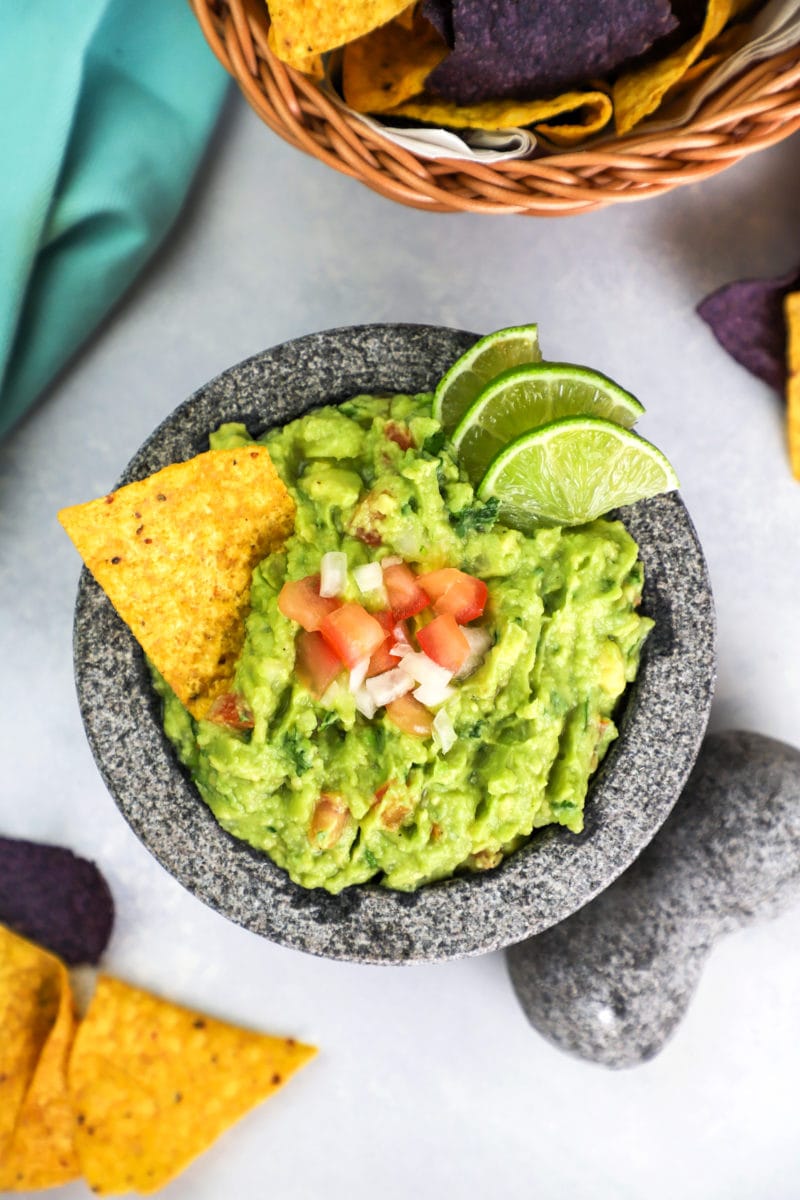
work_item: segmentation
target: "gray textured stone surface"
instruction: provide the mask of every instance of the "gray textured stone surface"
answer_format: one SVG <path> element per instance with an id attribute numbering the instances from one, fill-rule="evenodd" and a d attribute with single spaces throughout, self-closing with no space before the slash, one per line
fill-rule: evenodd
<path id="1" fill-rule="evenodd" d="M 588 1059 L 616 1068 L 635 1065 L 656 1055 L 680 1021 L 688 1005 L 714 940 L 755 918 L 772 916 L 800 897 L 800 751 L 755 733 L 727 732 L 707 737 L 685 790 L 663 829 L 627 872 L 597 899 L 556 927 L 508 951 L 509 968 L 518 997 L 531 1023 L 554 1044 Z"/>
<path id="2" fill-rule="evenodd" d="M 351 889 L 336 897 L 296 886 L 267 857 L 230 837 L 219 827 L 178 764 L 161 730 L 157 700 L 150 687 L 140 649 L 85 571 L 80 584 L 75 623 L 75 665 L 80 705 L 90 744 L 106 784 L 130 825 L 163 866 L 194 894 L 231 919 L 276 942 L 327 957 L 366 962 L 436 961 L 493 950 L 519 941 L 563 919 L 608 884 L 627 867 L 667 817 L 692 766 L 706 726 L 714 678 L 714 613 L 706 569 L 691 521 L 680 498 L 673 493 L 632 507 L 620 514 L 639 543 L 647 577 L 642 609 L 656 619 L 636 683 L 629 691 L 620 721 L 621 733 L 593 781 L 587 805 L 585 832 L 577 837 L 562 829 L 545 830 L 493 871 L 433 885 L 410 896 L 375 887 Z M 474 340 L 475 335 L 441 328 L 404 325 L 374 325 L 310 335 L 267 351 L 229 370 L 196 393 L 156 430 L 129 464 L 123 483 L 206 449 L 208 433 L 222 421 L 241 420 L 255 433 L 324 402 L 338 402 L 359 391 L 427 389 Z"/>

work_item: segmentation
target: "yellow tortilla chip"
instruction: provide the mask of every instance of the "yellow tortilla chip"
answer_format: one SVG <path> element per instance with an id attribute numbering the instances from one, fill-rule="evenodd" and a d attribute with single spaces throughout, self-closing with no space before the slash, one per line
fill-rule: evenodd
<path id="1" fill-rule="evenodd" d="M 102 1195 L 134 1190 L 148 1194 L 164 1185 L 251 1108 L 269 1097 L 317 1052 L 312 1047 L 247 1031 L 177 1006 L 112 978 L 102 976 L 86 1016 L 79 1028 L 69 1068 L 69 1084 L 76 1117 L 76 1146 L 82 1169 L 92 1191 Z"/>
<path id="2" fill-rule="evenodd" d="M 787 435 L 791 468 L 795 479 L 800 480 L 800 292 L 789 293 L 785 298 L 784 304 L 787 332 L 787 381 L 786 388 L 787 410 Z"/>
<path id="3" fill-rule="evenodd" d="M 319 81 L 325 77 L 325 68 L 322 55 L 318 53 L 313 53 L 300 58 L 292 65 L 298 70 L 307 75 L 314 80 Z"/>
<path id="4" fill-rule="evenodd" d="M 665 99 L 671 99 L 674 93 L 686 90 L 706 77 L 709 73 L 746 44 L 752 34 L 747 24 L 739 24 L 726 29 L 706 47 L 702 55 L 692 66 L 688 68 L 680 80 L 668 92 Z"/>
<path id="5" fill-rule="evenodd" d="M 364 113 L 383 113 L 422 92 L 428 75 L 448 53 L 448 47 L 431 24 L 418 15 L 411 25 L 400 17 L 347 45 L 343 54 L 342 86 L 345 101 L 351 108 Z"/>
<path id="6" fill-rule="evenodd" d="M 57 958 L 0 925 L 0 1162 L 4 1161 L 43 1049 L 59 1014 L 66 970 Z"/>
<path id="7" fill-rule="evenodd" d="M 269 45 L 275 55 L 284 62 L 303 70 L 302 64 L 312 55 L 334 49 L 360 37 L 397 16 L 408 7 L 408 0 L 348 0 L 347 4 L 336 0 L 269 0 L 270 27 L 269 32 Z"/>
<path id="8" fill-rule="evenodd" d="M 452 128 L 477 128 L 489 130 L 534 125 L 565 113 L 575 112 L 575 127 L 579 128 L 582 139 L 603 128 L 610 118 L 612 110 L 610 97 L 600 91 L 586 92 L 569 92 L 553 99 L 524 101 L 507 99 L 485 101 L 472 106 L 458 106 L 444 101 L 419 99 L 403 103 L 393 108 L 388 115 L 405 117 Z M 570 126 L 550 127 L 549 134 L 563 134 Z"/>
<path id="9" fill-rule="evenodd" d="M 56 960 L 58 966 L 59 996 L 57 1015 L 44 1044 L 18 1114 L 14 1130 L 0 1159 L 0 1191 L 24 1191 L 53 1187 L 77 1178 L 80 1174 L 74 1143 L 75 1123 L 67 1087 L 67 1065 L 75 1033 L 74 1004 L 66 968 Z"/>
<path id="10" fill-rule="evenodd" d="M 399 14 L 395 19 L 398 23 L 407 29 L 412 29 L 416 18 L 418 14 L 421 10 L 421 6 L 416 3 L 412 3 Z"/>
<path id="11" fill-rule="evenodd" d="M 613 97 L 616 131 L 621 134 L 627 132 L 657 108 L 668 91 L 681 80 L 685 73 L 699 58 L 708 44 L 718 36 L 732 17 L 749 5 L 753 0 L 709 0 L 702 30 L 697 35 L 663 59 L 634 69 L 620 77 L 613 86 Z"/>
<path id="12" fill-rule="evenodd" d="M 292 529 L 295 506 L 263 446 L 251 443 L 240 448 L 208 451 L 186 462 L 175 464 L 105 497 L 60 511 L 59 518 L 85 563 L 154 664 L 195 718 L 204 716 L 215 698 L 231 689 L 233 669 L 243 641 L 252 569 L 266 554 L 281 544 Z"/>

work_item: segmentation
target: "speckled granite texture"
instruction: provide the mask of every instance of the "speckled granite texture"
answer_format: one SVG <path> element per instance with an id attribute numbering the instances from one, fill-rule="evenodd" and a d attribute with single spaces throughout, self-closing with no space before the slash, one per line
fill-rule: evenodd
<path id="1" fill-rule="evenodd" d="M 800 751 L 755 733 L 728 732 L 708 736 L 682 796 L 661 832 L 621 878 L 593 902 L 556 927 L 508 951 L 509 968 L 518 997 L 531 1023 L 557 1046 L 612 1068 L 636 1065 L 658 1053 L 685 1013 L 714 940 L 758 917 L 772 916 L 800 897 Z"/>
<path id="2" fill-rule="evenodd" d="M 537 933 L 572 913 L 620 874 L 652 837 L 670 811 L 693 764 L 706 725 L 714 678 L 714 615 L 706 568 L 690 519 L 679 497 L 673 494 L 636 505 L 620 514 L 640 546 L 647 577 L 642 609 L 656 619 L 638 679 L 627 698 L 619 737 L 594 779 L 587 806 L 585 832 L 577 837 L 561 829 L 544 831 L 493 871 L 434 885 L 409 896 L 374 887 L 349 890 L 337 897 L 299 888 L 264 855 L 231 838 L 217 824 L 180 767 L 161 730 L 157 699 L 150 687 L 140 650 L 86 571 L 81 579 L 75 620 L 75 660 L 79 700 L 89 740 L 105 782 L 132 828 L 165 868 L 198 897 L 229 918 L 275 942 L 330 958 L 379 963 L 441 960 L 498 949 Z M 324 402 L 339 402 L 360 391 L 413 391 L 429 389 L 475 339 L 474 334 L 426 326 L 374 325 L 314 334 L 269 350 L 223 373 L 177 409 L 140 448 L 120 482 L 127 482 L 206 449 L 208 433 L 222 421 L 242 420 L 254 434 Z"/>

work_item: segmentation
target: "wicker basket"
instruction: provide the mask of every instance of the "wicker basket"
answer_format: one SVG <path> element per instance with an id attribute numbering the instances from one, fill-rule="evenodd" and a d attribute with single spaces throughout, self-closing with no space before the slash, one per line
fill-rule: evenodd
<path id="1" fill-rule="evenodd" d="M 590 148 L 526 160 L 513 160 L 490 166 L 468 162 L 422 160 L 376 134 L 331 101 L 314 83 L 275 58 L 267 44 L 268 20 L 264 0 L 189 0 L 209 45 L 262 120 L 287 141 L 392 200 L 434 212 L 476 212 L 555 216 L 587 212 L 614 202 L 640 200 L 713 175 L 747 155 L 774 144 L 800 128 L 800 45 L 750 69 L 705 102 L 690 123 L 667 133 L 629 134 Z"/>

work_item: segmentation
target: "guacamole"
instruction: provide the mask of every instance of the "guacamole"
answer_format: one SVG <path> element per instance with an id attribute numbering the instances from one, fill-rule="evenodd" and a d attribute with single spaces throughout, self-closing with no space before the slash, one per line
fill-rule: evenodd
<path id="1" fill-rule="evenodd" d="M 556 822 L 578 833 L 589 779 L 617 732 L 612 713 L 637 669 L 641 646 L 653 622 L 637 612 L 644 578 L 635 543 L 620 522 L 601 520 L 576 528 L 542 528 L 531 537 L 497 523 L 493 506 L 480 504 L 452 458 L 426 395 L 359 396 L 339 406 L 316 410 L 261 437 L 297 505 L 295 529 L 282 550 L 271 554 L 254 570 L 246 638 L 235 676 L 237 704 L 249 716 L 243 727 L 192 718 L 161 680 L 154 680 L 164 700 L 164 728 L 200 792 L 224 829 L 270 855 L 299 885 L 336 891 L 371 880 L 406 892 L 459 871 L 493 867 L 538 828 Z M 424 573 L 451 566 L 485 582 L 489 591 L 484 614 L 472 624 L 484 630 L 485 653 L 465 678 L 455 678 L 444 704 L 454 736 L 446 750 L 440 738 L 404 732 L 380 707 L 371 718 L 361 715 L 345 670 L 316 698 L 295 671 L 298 624 L 283 613 L 277 600 L 286 582 L 314 576 L 329 551 L 345 552 L 348 570 L 343 600 L 362 600 L 352 574 L 359 566 L 389 558 Z M 251 439 L 243 425 L 227 424 L 211 437 L 212 448 L 246 445 Z M 432 613 L 408 621 L 411 637 Z"/>

